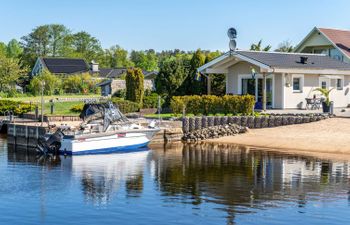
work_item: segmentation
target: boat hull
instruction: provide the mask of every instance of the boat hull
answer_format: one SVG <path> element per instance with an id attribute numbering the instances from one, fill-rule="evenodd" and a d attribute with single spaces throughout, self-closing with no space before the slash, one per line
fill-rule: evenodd
<path id="1" fill-rule="evenodd" d="M 91 136 L 87 137 L 84 136 L 63 138 L 61 144 L 60 153 L 65 154 L 72 155 L 95 154 L 102 154 L 118 152 L 125 152 L 145 150 L 150 140 L 147 134 L 141 133 L 118 133 L 104 136 L 92 137 Z"/>

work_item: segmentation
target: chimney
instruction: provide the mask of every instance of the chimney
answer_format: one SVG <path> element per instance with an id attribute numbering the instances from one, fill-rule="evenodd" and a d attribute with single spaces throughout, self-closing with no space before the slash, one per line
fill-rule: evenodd
<path id="1" fill-rule="evenodd" d="M 302 56 L 300 58 L 300 63 L 303 64 L 307 64 L 308 57 Z"/>
<path id="2" fill-rule="evenodd" d="M 93 59 L 90 64 L 90 68 L 93 73 L 98 72 L 99 72 L 99 65 L 100 64 L 96 63 Z"/>

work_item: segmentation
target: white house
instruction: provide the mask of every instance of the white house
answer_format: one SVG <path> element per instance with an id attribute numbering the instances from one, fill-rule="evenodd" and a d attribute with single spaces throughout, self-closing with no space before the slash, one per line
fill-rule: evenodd
<path id="1" fill-rule="evenodd" d="M 264 77 L 266 82 L 266 100 L 268 108 L 284 109 L 305 108 L 306 102 L 306 98 L 312 98 L 316 95 L 321 95 L 314 90 L 319 87 L 326 88 L 335 88 L 331 93 L 330 97 L 334 102 L 334 107 L 347 107 L 350 102 L 350 65 L 341 61 L 333 59 L 323 54 L 293 53 L 269 52 L 245 51 L 236 50 L 228 52 L 198 68 L 198 72 L 205 74 L 226 74 L 226 90 L 227 94 L 243 95 L 248 94 L 255 95 L 257 106 L 262 105 L 263 97 L 263 91 Z"/>

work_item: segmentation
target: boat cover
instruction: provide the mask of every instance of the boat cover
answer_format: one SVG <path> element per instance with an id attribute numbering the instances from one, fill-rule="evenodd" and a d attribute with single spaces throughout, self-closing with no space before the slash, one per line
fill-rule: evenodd
<path id="1" fill-rule="evenodd" d="M 120 122 L 124 123 L 129 121 L 128 120 L 120 111 L 117 105 L 115 105 L 111 102 L 106 102 L 108 103 L 89 103 L 85 104 L 82 111 L 80 115 L 80 117 L 85 123 L 89 123 L 91 121 L 103 119 L 104 130 L 106 130 L 111 123 Z"/>

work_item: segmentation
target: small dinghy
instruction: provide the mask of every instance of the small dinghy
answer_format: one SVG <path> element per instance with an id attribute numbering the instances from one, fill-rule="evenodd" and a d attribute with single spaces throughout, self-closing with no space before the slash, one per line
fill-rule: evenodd
<path id="1" fill-rule="evenodd" d="M 155 126 L 155 122 L 152 122 L 146 127 L 130 122 L 120 111 L 117 106 L 116 106 L 110 102 L 106 103 L 93 103 L 85 104 L 80 117 L 84 121 L 80 126 L 80 130 L 73 132 L 69 132 L 63 131 L 63 135 L 60 136 L 61 138 L 59 146 L 57 148 L 61 154 L 75 155 L 84 154 L 101 154 L 115 152 L 123 152 L 144 150 L 153 137 L 160 129 Z"/>

